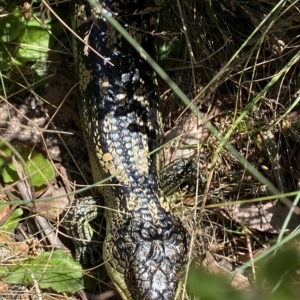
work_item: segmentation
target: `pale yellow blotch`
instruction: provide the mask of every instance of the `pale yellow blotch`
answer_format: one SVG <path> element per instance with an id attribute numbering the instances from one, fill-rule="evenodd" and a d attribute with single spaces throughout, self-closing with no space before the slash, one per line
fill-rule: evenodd
<path id="1" fill-rule="evenodd" d="M 87 123 L 86 125 L 87 127 L 87 131 L 90 132 L 91 132 L 91 123 Z"/>
<path id="2" fill-rule="evenodd" d="M 132 200 L 128 200 L 127 203 L 127 208 L 130 212 L 131 211 L 135 210 L 135 202 Z"/>
<path id="3" fill-rule="evenodd" d="M 141 209 L 142 208 L 142 204 L 141 200 L 137 198 L 137 197 L 134 193 L 130 193 L 129 198 L 127 202 L 127 206 L 128 210 L 135 211 L 137 211 Z"/>
<path id="4" fill-rule="evenodd" d="M 101 164 L 102 160 L 102 156 L 101 153 L 97 152 L 96 154 L 98 158 L 98 159 L 100 162 Z"/>
<path id="5" fill-rule="evenodd" d="M 82 75 L 85 77 L 90 77 L 91 75 L 90 71 L 85 69 L 84 71 L 83 69 Z"/>
<path id="6" fill-rule="evenodd" d="M 97 122 L 98 118 L 97 107 L 95 106 L 93 106 L 92 111 L 93 112 L 92 115 L 92 120 L 93 124 Z"/>
<path id="7" fill-rule="evenodd" d="M 115 164 L 118 166 L 121 164 L 121 161 L 119 156 L 117 154 L 114 159 Z"/>
<path id="8" fill-rule="evenodd" d="M 142 103 L 144 102 L 144 98 L 145 97 L 141 96 L 136 98 L 137 100 L 138 101 Z"/>
<path id="9" fill-rule="evenodd" d="M 124 94 L 117 94 L 116 98 L 119 100 L 124 100 L 126 97 L 126 95 Z"/>
<path id="10" fill-rule="evenodd" d="M 105 162 L 105 169 L 110 170 L 108 171 L 112 174 L 110 175 L 116 175 L 117 173 L 116 168 L 115 170 L 114 166 L 112 162 Z"/>
<path id="11" fill-rule="evenodd" d="M 143 205 L 141 199 L 137 199 L 135 205 L 135 211 L 137 211 L 141 209 Z"/>
<path id="12" fill-rule="evenodd" d="M 156 224 L 158 223 L 158 214 L 157 216 L 158 211 L 157 206 L 153 200 L 152 199 L 149 203 L 148 201 L 148 209 L 151 216 L 153 220 L 153 223 Z"/>
<path id="13" fill-rule="evenodd" d="M 107 173 L 108 172 L 105 168 L 105 163 L 101 160 L 100 159 L 100 164 L 103 170 Z M 99 156 L 97 155 L 99 159 L 100 155 Z"/>
<path id="14" fill-rule="evenodd" d="M 92 10 L 92 14 L 95 16 L 93 17 L 97 17 L 100 16 L 101 12 L 101 8 L 99 7 L 93 7 Z"/>
<path id="15" fill-rule="evenodd" d="M 109 82 L 107 81 L 101 81 L 101 86 L 106 88 L 109 87 Z"/>
<path id="16" fill-rule="evenodd" d="M 104 165 L 104 169 L 105 171 L 109 171 L 112 176 L 116 175 L 117 174 L 117 170 L 116 170 L 114 165 L 112 161 L 113 160 L 113 156 L 109 153 L 106 153 L 102 155 L 102 160 Z"/>
<path id="17" fill-rule="evenodd" d="M 112 160 L 113 158 L 111 154 L 109 153 L 105 153 L 104 155 L 103 153 L 103 158 L 102 158 L 104 162 L 107 162 Z"/>
<path id="18" fill-rule="evenodd" d="M 102 148 L 99 146 L 101 144 L 99 143 L 97 143 L 95 148 L 97 153 L 101 154 L 101 158 L 103 154 Z"/>
<path id="19" fill-rule="evenodd" d="M 136 165 L 138 171 L 140 176 L 145 176 L 149 171 L 148 159 L 147 154 L 148 156 L 148 151 L 144 149 L 141 151 L 133 142 L 132 144 L 132 149 L 135 161 L 137 162 Z"/>
<path id="20" fill-rule="evenodd" d="M 167 201 L 164 197 L 160 197 L 159 200 L 159 202 L 161 206 L 166 212 L 170 212 L 170 207 Z"/>
<path id="21" fill-rule="evenodd" d="M 120 183 L 127 184 L 128 184 L 128 178 L 125 172 L 126 171 L 120 171 L 122 172 L 118 175 L 116 177 Z"/>
<path id="22" fill-rule="evenodd" d="M 81 79 L 80 86 L 81 86 L 82 90 L 86 90 L 87 86 L 87 85 L 89 82 L 91 74 L 89 70 L 83 69 L 82 73 L 81 71 L 82 77 L 82 81 Z"/>
<path id="23" fill-rule="evenodd" d="M 144 93 L 142 87 L 141 85 L 141 87 L 135 90 L 134 95 L 134 99 L 138 100 L 137 101 L 141 102 L 142 106 L 145 107 L 149 104 L 148 101 L 147 102 L 144 96 Z"/>

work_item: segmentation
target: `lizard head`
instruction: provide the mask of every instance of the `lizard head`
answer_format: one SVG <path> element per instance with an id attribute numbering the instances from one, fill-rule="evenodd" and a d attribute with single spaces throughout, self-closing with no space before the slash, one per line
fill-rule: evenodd
<path id="1" fill-rule="evenodd" d="M 104 254 L 106 264 L 106 268 L 110 276 L 123 300 L 133 299 L 136 300 L 174 300 L 179 293 L 181 288 L 180 280 L 186 259 L 187 246 L 185 230 L 182 225 L 177 219 L 173 219 L 171 223 L 167 221 L 164 225 L 168 223 L 171 226 L 148 226 L 145 222 L 137 228 L 136 226 L 128 226 L 125 230 L 132 229 L 126 234 L 116 243 L 110 243 L 110 249 L 113 249 L 108 256 Z M 105 246 L 104 249 L 109 249 Z"/>

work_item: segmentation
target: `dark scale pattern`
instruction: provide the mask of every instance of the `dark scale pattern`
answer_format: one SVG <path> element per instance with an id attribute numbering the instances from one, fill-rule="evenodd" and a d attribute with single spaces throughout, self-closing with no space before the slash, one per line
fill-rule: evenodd
<path id="1" fill-rule="evenodd" d="M 101 15 L 99 9 L 90 7 L 89 2 L 76 0 L 74 29 L 97 53 L 87 49 L 82 42 L 74 41 L 74 53 L 79 82 L 79 109 L 92 168 L 94 181 L 97 182 L 113 175 L 109 183 L 118 184 L 113 186 L 98 187 L 98 193 L 104 198 L 107 231 L 103 249 L 103 255 L 107 271 L 123 299 L 161 299 L 174 299 L 178 290 L 180 277 L 185 261 L 187 250 L 187 234 L 179 219 L 169 212 L 169 208 L 158 185 L 157 154 L 148 155 L 158 147 L 161 134 L 161 120 L 158 108 L 158 100 L 155 75 L 149 65 Z M 116 18 L 121 25 L 133 36 L 150 55 L 155 56 L 153 37 L 150 33 L 153 29 L 151 25 L 151 14 L 142 12 L 153 5 L 150 0 L 129 0 L 109 1 L 101 1 L 102 8 Z M 97 252 L 94 245 L 89 246 L 88 242 L 76 242 L 77 248 L 76 257 L 86 265 L 95 260 L 101 249 Z M 90 240 L 88 230 L 80 227 L 85 221 L 81 209 L 77 208 L 68 215 L 67 221 L 74 218 L 69 233 L 79 232 L 80 236 Z M 87 199 L 79 199 L 75 204 L 84 204 Z M 83 251 L 90 251 L 87 256 Z M 95 216 L 90 213 L 89 219 Z M 89 199 L 88 204 L 94 203 Z"/>

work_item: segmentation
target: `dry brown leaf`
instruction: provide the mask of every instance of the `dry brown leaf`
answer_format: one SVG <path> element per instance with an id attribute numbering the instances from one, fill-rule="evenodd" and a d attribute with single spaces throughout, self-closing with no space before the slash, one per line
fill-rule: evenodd
<path id="1" fill-rule="evenodd" d="M 0 293 L 2 293 L 6 291 L 7 291 L 7 289 L 8 285 L 5 283 L 1 281 L 0 282 Z"/>
<path id="2" fill-rule="evenodd" d="M 164 144 L 172 140 L 177 137 L 180 137 L 175 140 L 170 144 L 163 148 L 163 157 L 162 159 L 166 165 L 167 164 L 172 161 L 179 158 L 190 158 L 196 155 L 198 150 L 196 146 L 197 146 L 200 141 L 206 140 L 209 135 L 208 131 L 203 125 L 202 121 L 193 115 L 190 115 L 182 118 L 183 121 L 179 124 L 175 126 L 168 132 L 164 138 L 163 143 Z"/>
<path id="3" fill-rule="evenodd" d="M 10 206 L 8 205 L 6 205 L 2 207 L 0 211 L 0 223 L 2 223 L 5 219 L 9 213 L 10 211 Z"/>
<path id="4" fill-rule="evenodd" d="M 43 195 L 43 198 L 45 198 L 45 201 L 35 203 L 36 210 L 38 214 L 46 216 L 48 218 L 55 219 L 59 218 L 58 217 L 69 203 L 69 200 L 67 196 L 64 196 L 66 193 L 65 189 L 62 187 L 58 189 L 49 188 L 47 192 Z M 57 197 L 56 199 L 52 199 L 48 201 L 47 202 L 46 198 Z"/>
<path id="5" fill-rule="evenodd" d="M 4 232 L 0 232 L 0 243 L 3 244 L 8 244 L 13 243 L 13 242 L 9 234 L 7 234 Z"/>
<path id="6" fill-rule="evenodd" d="M 274 233 L 278 233 L 281 229 L 286 218 L 289 212 L 289 207 L 284 206 L 280 203 L 274 204 L 272 202 L 257 203 L 245 204 L 240 204 L 226 207 L 226 210 L 236 219 L 242 224 L 247 226 L 251 228 L 266 232 Z M 294 230 L 300 223 L 300 216 L 293 214 L 288 225 L 287 230 L 290 231 Z"/>
<path id="7" fill-rule="evenodd" d="M 222 267 L 217 263 L 212 255 L 207 251 L 206 253 L 206 257 L 203 263 L 204 264 L 206 265 L 207 271 L 213 274 L 218 274 L 225 275 L 231 278 L 231 272 Z M 242 290 L 248 289 L 250 287 L 250 283 L 248 279 L 248 278 L 241 274 L 236 274 L 232 279 L 230 283 L 231 285 L 237 289 Z"/>
<path id="8" fill-rule="evenodd" d="M 30 244 L 28 241 L 18 242 L 13 241 L 9 234 L 3 233 L 5 232 L 0 232 L 0 243 L 5 245 L 9 248 L 10 252 L 10 255 L 33 255 L 33 245 L 39 244 L 38 243 L 36 239 L 32 239 L 30 242 Z M 34 249 L 37 248 L 39 247 L 34 247 Z"/>

